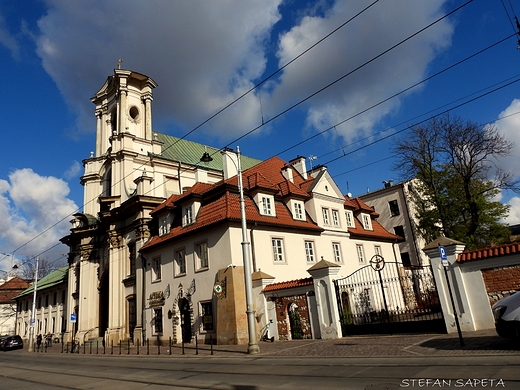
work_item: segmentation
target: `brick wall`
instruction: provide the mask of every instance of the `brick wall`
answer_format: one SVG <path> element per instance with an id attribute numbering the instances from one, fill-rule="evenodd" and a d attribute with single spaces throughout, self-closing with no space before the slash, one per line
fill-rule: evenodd
<path id="1" fill-rule="evenodd" d="M 289 308 L 293 302 L 297 306 L 297 310 L 300 316 L 300 324 L 304 339 L 311 339 L 312 337 L 309 311 L 307 302 L 307 298 L 305 294 L 297 295 L 285 297 L 277 297 L 275 302 L 276 308 L 277 323 L 279 338 L 281 340 L 290 340 L 292 339 L 290 327 L 289 312 Z"/>
<path id="2" fill-rule="evenodd" d="M 520 289 L 520 265 L 515 265 L 513 266 L 501 267 L 486 269 L 482 269 L 482 274 L 490 302 L 491 305 L 503 297 L 508 295 Z"/>

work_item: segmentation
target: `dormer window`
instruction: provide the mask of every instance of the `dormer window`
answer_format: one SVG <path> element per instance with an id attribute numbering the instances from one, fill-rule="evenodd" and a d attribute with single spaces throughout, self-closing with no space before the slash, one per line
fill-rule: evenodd
<path id="1" fill-rule="evenodd" d="M 170 223 L 169 217 L 168 215 L 164 215 L 159 218 L 159 236 L 162 236 L 168 234 L 170 231 L 171 226 Z"/>
<path id="2" fill-rule="evenodd" d="M 302 220 L 305 219 L 304 214 L 303 206 L 303 202 L 298 202 L 300 201 L 293 203 L 293 218 L 298 220 Z"/>
<path id="3" fill-rule="evenodd" d="M 194 221 L 193 214 L 194 216 L 193 209 L 193 205 L 189 205 L 184 207 L 183 220 L 183 226 L 191 225 Z"/>
<path id="4" fill-rule="evenodd" d="M 258 203 L 260 214 L 270 216 L 275 216 L 274 205 L 274 197 L 270 195 L 260 194 L 259 195 L 256 200 Z"/>
<path id="5" fill-rule="evenodd" d="M 346 218 L 347 222 L 347 227 L 353 228 L 355 227 L 354 218 L 353 212 L 350 210 L 346 210 L 345 213 Z"/>
<path id="6" fill-rule="evenodd" d="M 363 227 L 365 230 L 373 230 L 370 216 L 367 214 L 361 214 L 362 219 Z"/>

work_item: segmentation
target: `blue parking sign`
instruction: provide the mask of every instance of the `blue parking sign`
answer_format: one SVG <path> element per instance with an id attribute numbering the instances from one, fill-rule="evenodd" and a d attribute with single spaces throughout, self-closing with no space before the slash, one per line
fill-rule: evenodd
<path id="1" fill-rule="evenodd" d="M 72 322 L 76 322 L 76 317 L 77 319 L 76 313 L 72 313 L 70 317 L 70 321 Z"/>
<path id="2" fill-rule="evenodd" d="M 439 253 L 441 258 L 441 260 L 447 260 L 447 256 L 445 248 L 443 246 L 439 246 L 438 249 L 439 249 Z"/>

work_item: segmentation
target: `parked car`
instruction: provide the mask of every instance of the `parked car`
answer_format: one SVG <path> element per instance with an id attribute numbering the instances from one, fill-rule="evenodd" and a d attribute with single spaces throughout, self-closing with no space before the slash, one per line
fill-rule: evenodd
<path id="1" fill-rule="evenodd" d="M 1 338 L 0 341 L 0 348 L 5 351 L 5 350 L 16 349 L 22 349 L 23 347 L 23 342 L 22 338 L 18 335 L 14 335 L 16 336 L 6 336 Z"/>
<path id="2" fill-rule="evenodd" d="M 495 319 L 495 325 L 497 333 L 502 337 L 516 340 L 520 340 L 520 291 L 518 291 L 497 301 L 492 307 L 493 314 Z"/>

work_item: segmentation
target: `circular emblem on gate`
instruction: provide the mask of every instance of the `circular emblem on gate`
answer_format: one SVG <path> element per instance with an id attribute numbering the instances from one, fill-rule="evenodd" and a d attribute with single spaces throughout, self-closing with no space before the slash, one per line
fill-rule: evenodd
<path id="1" fill-rule="evenodd" d="M 384 267 L 385 263 L 384 258 L 380 255 L 374 255 L 370 260 L 369 262 L 372 268 L 376 271 L 381 271 Z"/>

